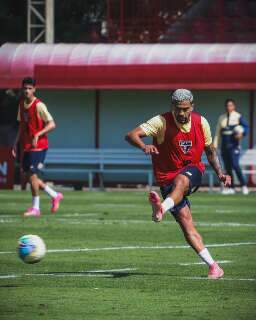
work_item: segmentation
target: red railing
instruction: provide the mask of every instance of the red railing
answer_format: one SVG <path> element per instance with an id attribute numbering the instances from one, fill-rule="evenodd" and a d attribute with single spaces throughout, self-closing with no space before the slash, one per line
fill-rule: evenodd
<path id="1" fill-rule="evenodd" d="M 236 0 L 231 9 L 228 2 L 221 0 L 214 1 L 212 6 L 203 16 L 187 17 L 188 10 L 198 1 L 192 0 L 181 0 L 177 1 L 159 0 L 107 0 L 106 19 L 105 23 L 106 27 L 106 35 L 103 41 L 113 43 L 153 43 L 157 42 L 176 43 L 193 43 L 197 42 L 206 43 L 218 42 L 222 43 L 241 42 L 256 42 L 256 6 L 252 8 L 249 2 L 245 5 L 246 1 Z M 92 32 L 92 42 L 99 42 L 102 40 L 96 32 Z"/>

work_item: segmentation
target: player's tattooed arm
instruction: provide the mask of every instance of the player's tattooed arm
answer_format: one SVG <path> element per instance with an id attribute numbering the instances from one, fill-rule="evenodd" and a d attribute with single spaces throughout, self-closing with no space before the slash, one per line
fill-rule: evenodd
<path id="1" fill-rule="evenodd" d="M 223 174 L 221 165 L 218 157 L 217 152 L 213 144 L 211 144 L 207 146 L 206 145 L 205 149 L 204 149 L 209 163 L 215 171 L 218 176 L 221 176 Z"/>
<path id="2" fill-rule="evenodd" d="M 217 152 L 216 148 L 212 145 L 214 144 L 210 144 L 210 145 L 205 147 L 204 150 L 205 152 L 209 163 L 216 173 L 220 181 L 224 183 L 225 186 L 230 186 L 231 184 L 231 177 L 229 176 L 224 174 L 222 169 L 221 165 Z"/>

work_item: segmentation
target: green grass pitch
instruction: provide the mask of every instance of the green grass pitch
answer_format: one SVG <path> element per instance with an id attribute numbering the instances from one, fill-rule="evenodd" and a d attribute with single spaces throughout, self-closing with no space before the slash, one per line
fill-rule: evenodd
<path id="1" fill-rule="evenodd" d="M 59 212 L 55 216 L 49 213 L 50 202 L 45 194 L 41 198 L 43 216 L 39 218 L 24 219 L 21 215 L 22 211 L 30 205 L 30 194 L 26 192 L 14 192 L 0 191 L 0 319 L 63 319 L 104 319 L 108 320 L 139 319 L 161 320 L 178 319 L 216 319 L 221 320 L 256 319 L 256 194 L 228 196 L 200 193 L 191 196 L 193 215 L 197 226 L 212 254 L 217 260 L 224 261 L 225 279 L 215 281 L 206 279 L 207 271 L 206 265 L 198 264 L 200 260 L 186 244 L 180 230 L 172 217 L 166 216 L 162 224 L 151 223 L 151 210 L 147 200 L 147 192 L 64 192 L 65 198 Z M 39 264 L 28 265 L 19 260 L 15 251 L 18 238 L 25 234 L 37 234 L 43 238 L 49 251 Z"/>

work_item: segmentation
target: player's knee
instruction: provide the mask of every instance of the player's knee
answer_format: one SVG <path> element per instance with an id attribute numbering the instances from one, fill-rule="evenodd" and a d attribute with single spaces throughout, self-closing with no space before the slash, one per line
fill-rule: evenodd
<path id="1" fill-rule="evenodd" d="M 32 173 L 30 173 L 29 176 L 29 180 L 31 183 L 32 184 L 37 184 L 38 182 L 38 178 L 36 174 Z"/>
<path id="2" fill-rule="evenodd" d="M 183 191 L 183 192 L 187 190 L 189 186 L 189 179 L 184 175 L 179 175 L 175 178 L 174 183 L 175 187 Z"/>
<path id="3" fill-rule="evenodd" d="M 181 175 L 181 174 L 177 176 L 174 181 L 175 185 L 186 185 L 188 180 L 188 179 L 185 175 Z"/>

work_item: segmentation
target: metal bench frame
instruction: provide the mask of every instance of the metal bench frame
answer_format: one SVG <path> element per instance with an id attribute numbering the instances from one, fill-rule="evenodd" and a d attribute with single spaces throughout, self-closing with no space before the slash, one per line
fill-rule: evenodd
<path id="1" fill-rule="evenodd" d="M 139 150 L 135 149 L 82 149 L 78 148 L 74 149 L 68 149 L 61 148 L 57 149 L 50 149 L 47 155 L 44 172 L 50 176 L 57 173 L 63 173 L 65 181 L 65 175 L 72 173 L 80 175 L 78 181 L 84 181 L 87 174 L 88 178 L 88 186 L 91 191 L 93 188 L 93 182 L 95 174 L 98 174 L 101 189 L 104 189 L 104 174 L 110 173 L 113 174 L 118 174 L 122 173 L 127 174 L 143 174 L 147 175 L 147 181 L 150 188 L 153 184 L 153 174 L 152 170 L 151 157 L 146 155 Z M 256 149 L 250 149 L 243 152 L 240 161 L 244 174 L 256 174 L 256 169 L 251 168 L 256 165 Z M 213 189 L 214 183 L 214 172 L 209 165 L 205 153 L 202 158 L 202 160 L 206 165 L 206 169 L 205 174 L 208 175 L 209 187 L 210 193 Z"/>

